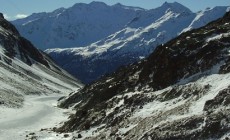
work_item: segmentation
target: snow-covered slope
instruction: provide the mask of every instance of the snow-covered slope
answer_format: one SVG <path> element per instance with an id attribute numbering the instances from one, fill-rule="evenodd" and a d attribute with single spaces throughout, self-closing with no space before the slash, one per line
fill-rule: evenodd
<path id="1" fill-rule="evenodd" d="M 0 85 L 0 106 L 15 107 L 19 107 L 23 105 L 24 95 L 37 95 L 44 94 L 46 95 L 54 93 L 59 94 L 63 94 L 71 91 L 75 89 L 78 89 L 83 85 L 65 71 L 60 68 L 45 54 L 37 49 L 27 40 L 20 36 L 20 35 L 14 26 L 12 25 L 1 16 L 0 19 Z"/>
<path id="2" fill-rule="evenodd" d="M 204 25 L 205 25 L 211 21 L 212 21 L 219 18 L 227 11 L 229 11 L 229 6 L 228 8 L 219 6 L 212 8 L 207 8 L 203 11 L 201 11 L 197 12 L 196 16 L 189 26 L 182 31 L 185 32 L 195 28 L 198 28 Z"/>
<path id="3" fill-rule="evenodd" d="M 40 49 L 55 48 L 61 48 L 74 47 L 85 46 L 97 41 L 121 29 L 131 20 L 138 14 L 145 11 L 144 9 L 133 7 L 124 6 L 120 4 L 109 6 L 104 3 L 100 2 L 91 2 L 90 4 L 78 3 L 71 7 L 66 9 L 65 8 L 61 8 L 49 13 L 43 13 L 33 14 L 26 18 L 17 20 L 12 22 L 17 28 L 22 35 L 31 41 Z"/>
<path id="4" fill-rule="evenodd" d="M 208 24 L 201 28 L 184 33 L 164 44 L 157 47 L 153 53 L 146 59 L 140 62 L 122 68 L 109 76 L 103 78 L 92 84 L 88 85 L 81 90 L 76 92 L 60 102 L 60 107 L 73 107 L 76 111 L 64 125 L 56 131 L 61 132 L 68 132 L 69 139 L 74 139 L 78 137 L 89 139 L 128 139 L 141 140 L 152 139 L 160 140 L 183 139 L 196 139 L 200 140 L 207 139 L 229 139 L 230 121 L 230 57 L 230 11 L 224 17 Z M 54 136 L 57 140 L 59 136 Z"/>
<path id="5" fill-rule="evenodd" d="M 125 28 L 111 35 L 86 47 L 71 48 L 61 49 L 48 49 L 44 52 L 46 52 L 62 67 L 72 74 L 80 79 L 85 83 L 89 83 L 108 73 L 110 73 L 114 71 L 121 66 L 129 64 L 135 62 L 148 56 L 152 52 L 154 51 L 155 47 L 168 41 L 173 38 L 177 36 L 182 32 L 192 29 L 200 27 L 215 19 L 221 17 L 225 14 L 228 7 L 217 7 L 196 13 L 192 13 L 189 9 L 180 4 L 176 2 L 172 3 L 165 2 L 162 6 L 155 9 L 147 10 L 139 14 L 127 24 Z"/>
<path id="6" fill-rule="evenodd" d="M 67 113 L 71 112 L 71 110 L 61 109 L 57 107 L 57 100 L 62 97 L 64 96 L 60 94 L 51 94 L 49 95 L 31 95 L 25 96 L 24 100 L 23 107 L 19 108 L 12 108 L 0 107 L 0 128 L 1 132 L 0 134 L 1 140 L 16 140 L 35 139 L 34 134 L 35 131 L 45 130 L 48 128 L 55 127 L 59 126 L 62 121 L 66 121 L 68 117 Z"/>

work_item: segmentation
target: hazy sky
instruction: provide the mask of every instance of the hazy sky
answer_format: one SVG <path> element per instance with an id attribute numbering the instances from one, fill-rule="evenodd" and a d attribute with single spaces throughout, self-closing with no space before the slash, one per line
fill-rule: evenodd
<path id="1" fill-rule="evenodd" d="M 10 20 L 17 18 L 21 18 L 27 15 L 29 15 L 33 13 L 42 12 L 49 12 L 61 7 L 66 7 L 64 8 L 71 7 L 73 4 L 78 3 L 89 3 L 93 1 L 94 0 L 0 0 L 0 12 L 4 13 L 6 17 Z M 230 0 L 98 0 L 96 1 L 101 1 L 107 3 L 108 5 L 112 5 L 118 3 L 118 2 L 125 5 L 130 6 L 136 6 L 141 7 L 146 9 L 150 9 L 155 8 L 161 5 L 166 1 L 168 2 L 172 2 L 176 1 L 184 5 L 189 8 L 193 11 L 196 12 L 200 10 L 204 9 L 208 7 L 221 6 L 230 6 Z"/>

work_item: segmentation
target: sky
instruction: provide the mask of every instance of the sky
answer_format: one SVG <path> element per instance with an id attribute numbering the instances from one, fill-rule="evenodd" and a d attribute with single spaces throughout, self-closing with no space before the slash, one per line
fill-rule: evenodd
<path id="1" fill-rule="evenodd" d="M 45 12 L 50 12 L 58 8 L 63 7 L 67 8 L 70 7 L 76 3 L 89 3 L 93 1 L 94 0 L 0 0 L 0 10 L 8 20 L 13 20 L 18 18 L 22 18 L 32 14 L 32 13 Z M 143 8 L 148 9 L 152 9 L 161 6 L 165 1 L 170 2 L 175 2 L 175 1 L 180 3 L 192 10 L 194 12 L 198 12 L 196 11 L 202 10 L 208 7 L 223 6 L 230 6 L 230 0 L 95 0 L 104 2 L 109 5 L 112 5 L 118 3 L 129 6 L 134 6 Z"/>

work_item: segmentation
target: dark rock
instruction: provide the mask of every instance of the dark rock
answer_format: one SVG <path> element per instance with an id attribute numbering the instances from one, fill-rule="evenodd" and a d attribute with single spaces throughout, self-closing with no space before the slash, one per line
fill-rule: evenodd
<path id="1" fill-rule="evenodd" d="M 90 129 L 91 125 L 89 121 L 84 124 L 84 129 L 86 130 Z"/>
<path id="2" fill-rule="evenodd" d="M 70 137 L 69 136 L 69 134 L 64 134 L 64 138 Z"/>
<path id="3" fill-rule="evenodd" d="M 3 13 L 0 13 L 0 18 L 4 19 L 4 17 Z"/>
<path id="4" fill-rule="evenodd" d="M 53 129 L 51 130 L 56 131 L 57 129 L 57 127 L 53 127 Z"/>
<path id="5" fill-rule="evenodd" d="M 66 97 L 64 96 L 62 97 L 61 97 L 57 100 L 60 101 Z"/>
<path id="6" fill-rule="evenodd" d="M 215 111 L 213 110 L 221 106 L 226 106 L 230 105 L 230 87 L 227 88 L 219 92 L 215 98 L 211 100 L 209 100 L 205 103 L 204 110 L 205 111 Z"/>
<path id="7" fill-rule="evenodd" d="M 45 129 L 43 128 L 39 131 L 47 131 L 46 127 Z"/>
<path id="8" fill-rule="evenodd" d="M 219 73 L 221 74 L 225 74 L 230 72 L 230 57 L 225 63 L 224 65 L 220 67 Z M 229 37 L 229 39 L 230 39 L 230 38 Z"/>
<path id="9" fill-rule="evenodd" d="M 82 138 L 82 135 L 80 134 L 78 134 L 78 138 Z"/>
<path id="10" fill-rule="evenodd" d="M 5 103 L 4 102 L 4 101 L 0 101 L 0 105 Z"/>
<path id="11" fill-rule="evenodd" d="M 37 136 L 33 136 L 29 139 L 33 140 L 37 140 Z"/>

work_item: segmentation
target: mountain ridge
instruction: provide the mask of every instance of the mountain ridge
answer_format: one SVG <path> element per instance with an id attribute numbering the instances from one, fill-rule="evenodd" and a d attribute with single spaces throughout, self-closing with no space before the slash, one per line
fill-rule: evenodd
<path id="1" fill-rule="evenodd" d="M 1 106 L 17 108 L 23 106 L 24 96 L 29 95 L 36 95 L 63 94 L 63 96 L 65 92 L 71 92 L 72 90 L 81 88 L 82 86 L 81 82 L 76 79 L 58 66 L 51 59 L 48 55 L 34 47 L 31 42 L 22 37 L 13 25 L 2 17 L 0 19 L 0 70 L 0 81 L 1 85 L 0 90 L 0 104 Z"/>
<path id="2" fill-rule="evenodd" d="M 186 32 L 164 44 L 157 47 L 155 51 L 147 58 L 137 63 L 122 68 L 114 73 L 86 86 L 81 90 L 72 94 L 60 102 L 60 107 L 73 107 L 77 112 L 69 117 L 71 118 L 57 132 L 71 132 L 71 137 L 75 137 L 80 134 L 83 138 L 92 139 L 162 139 L 226 139 L 230 136 L 229 117 L 229 82 L 230 78 L 229 63 L 230 59 L 229 55 L 230 43 L 230 11 L 224 17 L 210 23 L 203 27 Z"/>
<path id="3" fill-rule="evenodd" d="M 161 7 L 144 12 L 141 13 L 128 23 L 125 28 L 109 36 L 90 45 L 85 47 L 71 48 L 65 48 L 49 49 L 45 50 L 58 64 L 76 77 L 80 78 L 84 83 L 89 83 L 97 79 L 106 74 L 110 73 L 114 71 L 121 66 L 136 62 L 141 59 L 145 58 L 152 52 L 153 52 L 156 46 L 165 43 L 171 39 L 177 36 L 183 32 L 191 30 L 191 29 L 200 27 L 215 19 L 216 19 L 224 15 L 228 7 L 221 7 L 206 9 L 205 11 L 197 13 L 193 13 L 186 8 L 176 8 L 169 8 L 168 4 L 163 4 Z"/>
<path id="4" fill-rule="evenodd" d="M 135 8 L 115 5 L 109 6 L 104 3 L 100 2 L 92 2 L 88 4 L 78 3 L 69 8 L 56 10 L 52 12 L 48 13 L 33 14 L 33 15 L 26 18 L 13 21 L 12 22 L 18 29 L 22 35 L 26 37 L 34 43 L 39 49 L 55 48 L 59 47 L 63 48 L 75 46 L 83 46 L 88 45 L 111 34 L 120 29 L 139 12 L 144 11 L 144 9 L 138 8 L 140 9 Z M 40 40 L 36 40 L 42 32 L 48 34 Z M 44 23 L 45 24 L 49 25 L 50 28 L 45 27 Z M 57 41 L 61 39 L 61 42 Z M 66 42 L 63 44 L 62 42 Z M 36 20 L 32 19 L 35 18 Z"/>

